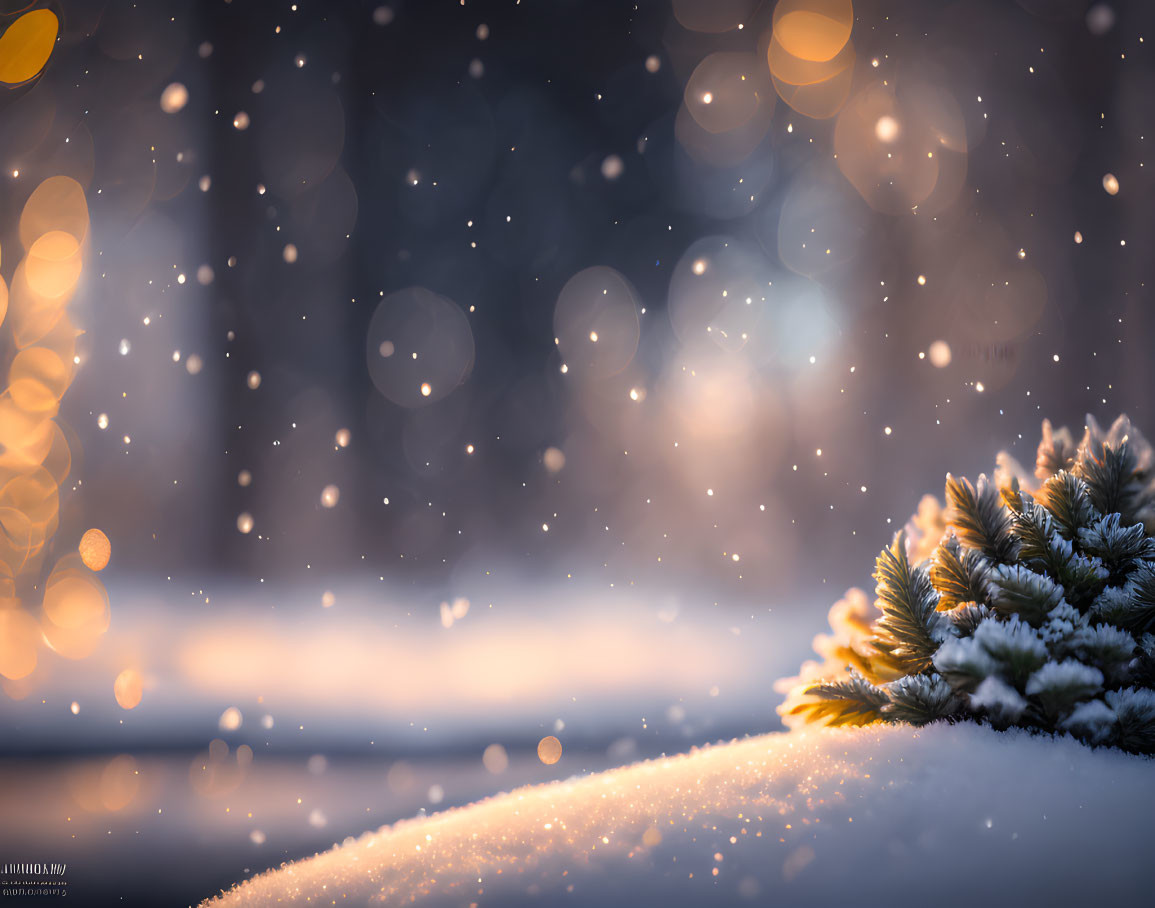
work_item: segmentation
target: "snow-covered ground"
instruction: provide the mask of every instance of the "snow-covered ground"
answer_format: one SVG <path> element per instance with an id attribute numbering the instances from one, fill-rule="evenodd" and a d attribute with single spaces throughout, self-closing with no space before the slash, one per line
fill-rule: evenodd
<path id="1" fill-rule="evenodd" d="M 738 903 L 798 905 L 1041 905 L 1147 903 L 1155 889 L 1155 761 L 1077 744 L 965 724 L 956 726 L 813 729 L 760 736 L 554 783 L 521 788 L 471 805 L 387 826 L 324 853 L 254 878 L 210 903 L 227 906 L 400 904 L 459 905 L 726 905 Z"/>

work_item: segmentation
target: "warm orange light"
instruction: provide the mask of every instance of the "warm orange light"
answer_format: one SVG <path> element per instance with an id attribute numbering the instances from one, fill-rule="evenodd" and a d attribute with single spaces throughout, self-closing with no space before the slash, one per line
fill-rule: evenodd
<path id="1" fill-rule="evenodd" d="M 10 601 L 0 605 L 0 675 L 12 680 L 18 680 L 30 675 L 37 665 L 37 646 L 39 631 L 36 621 L 14 602 Z"/>
<path id="2" fill-rule="evenodd" d="M 0 83 L 17 84 L 33 79 L 45 66 L 53 50 L 59 30 L 59 19 L 51 10 L 39 9 L 29 12 L 17 19 L 0 37 Z"/>
<path id="3" fill-rule="evenodd" d="M 551 735 L 546 737 L 542 738 L 537 747 L 537 754 L 542 763 L 549 765 L 557 763 L 560 759 L 562 755 L 562 747 L 561 743 L 557 737 Z"/>
<path id="4" fill-rule="evenodd" d="M 89 219 L 88 208 L 83 188 L 80 183 L 68 176 L 55 176 L 44 180 L 28 198 L 20 218 L 19 229 L 20 241 L 28 250 L 38 238 L 51 231 L 60 230 L 69 233 L 79 242 L 83 242 L 88 233 Z"/>
<path id="5" fill-rule="evenodd" d="M 99 571 L 104 569 L 110 561 L 111 553 L 111 542 L 105 533 L 99 529 L 93 528 L 86 531 L 81 538 L 78 549 L 82 560 L 86 567 L 94 571 Z"/>
<path id="6" fill-rule="evenodd" d="M 781 0 L 774 9 L 773 20 L 774 36 L 788 53 L 804 60 L 822 62 L 830 60 L 842 50 L 850 38 L 853 22 L 852 0 Z"/>
<path id="7" fill-rule="evenodd" d="M 85 572 L 66 570 L 56 572 L 50 577 L 45 591 L 44 604 L 45 616 L 60 629 L 75 629 L 101 622 L 108 609 L 107 595 L 98 580 Z"/>
<path id="8" fill-rule="evenodd" d="M 130 710 L 136 707 L 141 702 L 143 690 L 143 682 L 139 673 L 132 669 L 126 669 L 117 675 L 113 685 L 114 695 L 117 702 L 123 709 Z"/>

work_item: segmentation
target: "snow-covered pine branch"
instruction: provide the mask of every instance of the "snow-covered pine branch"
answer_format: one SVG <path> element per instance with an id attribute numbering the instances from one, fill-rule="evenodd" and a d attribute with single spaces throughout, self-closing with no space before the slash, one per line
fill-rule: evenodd
<path id="1" fill-rule="evenodd" d="M 999 491 L 984 475 L 980 475 L 977 485 L 973 486 L 968 479 L 955 477 L 948 473 L 946 481 L 947 520 L 963 545 L 983 552 L 988 558 L 997 563 L 1013 560 L 1015 554 L 1016 542 L 1010 531 L 1010 518 L 1003 504 Z"/>
<path id="2" fill-rule="evenodd" d="M 1080 531 L 1093 523 L 1099 516 L 1091 504 L 1085 483 L 1081 479 L 1063 469 L 1046 480 L 1034 496 L 1036 501 L 1052 515 L 1059 533 L 1066 539 L 1074 539 Z"/>
<path id="3" fill-rule="evenodd" d="M 874 575 L 879 608 L 883 614 L 876 623 L 876 633 L 872 642 L 875 648 L 893 657 L 907 674 L 918 674 L 928 669 L 943 637 L 942 619 L 937 610 L 938 597 L 925 568 L 911 566 L 906 553 L 905 533 L 900 530 L 889 549 L 883 549 L 877 559 Z"/>
<path id="4" fill-rule="evenodd" d="M 816 639 L 824 664 L 807 663 L 780 710 L 786 721 L 825 724 L 863 724 L 876 721 L 924 724 L 937 720 L 979 719 L 1000 728 L 1013 726 L 1069 734 L 1089 743 L 1155 754 L 1155 453 L 1123 415 L 1105 433 L 1090 415 L 1078 446 L 1069 431 L 1044 423 L 1035 469 L 1042 486 L 1032 493 L 1021 488 L 1008 455 L 1000 455 L 997 482 L 981 476 L 976 484 L 947 474 L 944 534 L 936 547 L 925 535 L 938 504 L 924 498 L 912 523 L 918 540 L 909 545 L 903 532 L 878 556 L 874 574 L 877 598 L 872 609 L 862 591 L 854 590 L 830 612 L 835 635 Z"/>
<path id="5" fill-rule="evenodd" d="M 989 601 L 989 567 L 981 553 L 972 549 L 963 549 L 953 531 L 948 531 L 935 553 L 930 571 L 931 584 L 939 591 L 939 608 L 945 610 L 954 608 L 965 603 L 984 603 Z"/>
<path id="6" fill-rule="evenodd" d="M 791 714 L 803 717 L 809 721 L 831 726 L 868 724 L 880 718 L 880 710 L 890 701 L 885 692 L 852 670 L 845 680 L 823 682 L 810 686 L 799 701 L 793 705 Z"/>

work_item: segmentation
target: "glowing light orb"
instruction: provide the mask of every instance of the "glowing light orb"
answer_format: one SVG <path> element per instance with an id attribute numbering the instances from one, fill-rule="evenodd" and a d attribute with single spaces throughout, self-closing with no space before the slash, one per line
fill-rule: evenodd
<path id="1" fill-rule="evenodd" d="M 72 291 L 80 276 L 82 264 L 80 245 L 76 238 L 67 231 L 53 230 L 41 236 L 32 244 L 24 264 L 24 276 L 28 286 L 38 296 L 63 302 L 61 298 Z"/>
<path id="2" fill-rule="evenodd" d="M 815 62 L 825 62 L 836 56 L 850 39 L 853 22 L 853 12 L 851 0 L 781 0 L 775 8 L 773 16 L 773 28 L 774 36 L 787 52 L 803 60 Z"/>
<path id="3" fill-rule="evenodd" d="M 220 717 L 218 724 L 220 729 L 227 732 L 235 731 L 239 729 L 243 722 L 243 717 L 241 712 L 236 706 L 231 706 L 224 711 Z"/>
<path id="4" fill-rule="evenodd" d="M 898 138 L 900 131 L 900 127 L 898 122 L 893 116 L 885 115 L 878 119 L 875 125 L 875 133 L 877 138 L 881 141 L 887 143 L 892 143 Z"/>
<path id="5" fill-rule="evenodd" d="M 1104 190 L 1110 195 L 1115 196 L 1119 191 L 1120 187 L 1119 182 L 1115 175 L 1111 173 L 1106 173 L 1102 179 L 1102 185 Z"/>
<path id="6" fill-rule="evenodd" d="M 79 569 L 66 567 L 55 570 L 45 586 L 43 608 L 46 619 L 59 629 L 85 632 L 99 628 L 101 633 L 107 628 L 108 608 L 108 598 L 102 584 L 93 576 Z"/>
<path id="7" fill-rule="evenodd" d="M 125 669 L 117 675 L 113 686 L 114 696 L 119 706 L 126 710 L 130 710 L 136 707 L 142 701 L 143 687 L 143 682 L 139 673 L 132 669 Z"/>
<path id="8" fill-rule="evenodd" d="M 111 556 L 111 543 L 106 534 L 98 528 L 91 528 L 84 533 L 80 541 L 78 548 L 82 561 L 90 570 L 97 571 L 103 570 L 108 564 Z"/>
<path id="9" fill-rule="evenodd" d="M 40 631 L 37 622 L 21 608 L 0 608 L 0 675 L 11 680 L 18 680 L 31 674 L 37 665 L 37 649 L 40 637 Z"/>
<path id="10" fill-rule="evenodd" d="M 482 760 L 484 766 L 487 771 L 495 775 L 503 773 L 508 767 L 509 763 L 508 755 L 504 747 L 501 744 L 495 743 L 488 746 L 483 753 Z"/>
<path id="11" fill-rule="evenodd" d="M 938 368 L 943 368 L 950 364 L 952 357 L 952 352 L 948 344 L 942 340 L 936 340 L 930 346 L 928 350 L 928 357 L 932 365 Z"/>
<path id="12" fill-rule="evenodd" d="M 21 243 L 29 249 L 38 239 L 51 231 L 62 231 L 70 233 L 80 244 L 87 235 L 89 224 L 89 213 L 84 188 L 76 180 L 66 176 L 54 176 L 43 181 L 29 197 L 20 216 L 19 231 Z"/>
<path id="13" fill-rule="evenodd" d="M 563 749 L 561 743 L 557 737 L 551 735 L 543 738 L 539 741 L 537 748 L 537 754 L 542 763 L 548 765 L 552 765 L 558 762 L 561 758 Z"/>
<path id="14" fill-rule="evenodd" d="M 325 486 L 321 493 L 320 501 L 323 507 L 328 508 L 332 508 L 336 506 L 339 500 L 340 494 L 339 488 L 334 484 L 330 484 Z"/>
<path id="15" fill-rule="evenodd" d="M 170 114 L 175 114 L 184 108 L 188 102 L 189 96 L 186 86 L 178 82 L 173 82 L 164 89 L 160 98 L 160 105 L 163 112 Z"/>
<path id="16" fill-rule="evenodd" d="M 253 530 L 254 522 L 252 515 L 247 512 L 242 512 L 237 518 L 236 525 L 239 532 L 243 534 L 248 534 Z"/>
<path id="17" fill-rule="evenodd" d="M 553 473 L 560 472 L 564 467 L 566 462 L 566 458 L 564 454 L 558 447 L 551 447 L 547 448 L 543 455 L 543 464 L 548 472 Z"/>
<path id="18" fill-rule="evenodd" d="M 779 96 L 797 112 L 820 119 L 834 116 L 842 107 L 848 97 L 852 82 L 856 55 L 854 44 L 847 31 L 846 38 L 836 51 L 826 58 L 824 50 L 802 50 L 810 56 L 801 56 L 792 52 L 785 44 L 801 49 L 796 41 L 791 45 L 791 40 L 798 37 L 798 29 L 776 27 L 767 48 L 767 61 L 774 86 Z M 798 23 L 797 12 L 784 20 L 787 27 Z M 775 13 L 781 12 L 782 3 Z"/>
<path id="19" fill-rule="evenodd" d="M 1094 5 L 1087 11 L 1085 19 L 1088 29 L 1092 34 L 1099 35 L 1106 34 L 1115 25 L 1116 15 L 1114 11 L 1107 3 L 1099 2 Z"/>
<path id="20" fill-rule="evenodd" d="M 0 81 L 11 85 L 28 81 L 40 73 L 46 64 L 55 45 L 59 30 L 59 19 L 51 10 L 39 9 L 27 13 L 12 23 L 0 37 Z"/>

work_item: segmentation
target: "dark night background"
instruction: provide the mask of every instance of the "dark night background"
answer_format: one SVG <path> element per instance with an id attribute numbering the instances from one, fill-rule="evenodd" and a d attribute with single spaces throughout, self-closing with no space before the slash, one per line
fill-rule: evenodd
<path id="1" fill-rule="evenodd" d="M 948 469 L 976 475 L 1004 445 L 1027 463 L 1041 417 L 1079 427 L 1084 412 L 1146 420 L 1146 239 L 1151 231 L 1144 152 L 1150 68 L 1139 41 L 1152 14 L 1143 4 L 1117 4 L 1111 31 L 1093 35 L 1079 16 L 1047 18 L 1012 4 L 865 3 L 855 33 L 860 61 L 880 54 L 895 74 L 936 64 L 969 118 L 990 115 L 968 156 L 967 193 L 934 220 L 872 215 L 852 265 L 822 279 L 837 304 L 832 350 L 809 376 L 790 365 L 762 370 L 771 393 L 756 431 L 763 455 L 746 463 L 742 492 L 776 504 L 756 523 L 737 518 L 741 495 L 704 503 L 658 463 L 618 463 L 617 439 L 577 413 L 552 340 L 553 307 L 563 283 L 584 266 L 610 265 L 630 279 L 646 312 L 636 364 L 653 378 L 674 346 L 664 314 L 672 267 L 696 238 L 724 233 L 774 250 L 783 197 L 826 153 L 833 122 L 801 118 L 779 102 L 770 133 L 744 167 L 762 183 L 755 205 L 736 206 L 673 141 L 673 118 L 688 72 L 705 51 L 753 45 L 744 31 L 709 37 L 680 29 L 666 3 L 405 3 L 386 27 L 372 23 L 373 5 L 220 3 L 81 8 L 61 50 L 55 104 L 115 146 L 96 141 L 96 170 L 126 184 L 135 173 L 122 147 L 146 131 L 132 113 L 142 106 L 170 146 L 189 141 L 195 163 L 156 167 L 172 198 L 93 205 L 102 258 L 129 262 L 153 286 L 128 288 L 112 271 L 88 299 L 92 373 L 64 403 L 86 449 L 86 510 L 117 518 L 118 570 L 184 578 L 297 576 L 306 562 L 333 572 L 389 573 L 452 590 L 455 564 L 628 582 L 648 569 L 660 532 L 679 531 L 662 570 L 738 588 L 734 573 L 718 559 L 713 537 L 751 535 L 743 589 L 806 590 L 819 573 L 837 587 L 856 581 L 891 519 L 902 520 Z M 470 307 L 476 362 L 460 394 L 410 412 L 385 401 L 366 379 L 364 337 L 381 293 L 417 284 Z M 1010 259 L 1022 247 L 1046 284 L 1046 308 L 1030 329 L 1004 339 L 957 329 L 983 287 L 982 274 L 952 275 L 951 256 L 978 237 Z M 301 143 L 300 177 L 325 176 L 337 147 L 346 181 L 280 196 L 268 174 L 271 149 Z M 159 123 L 154 99 L 164 80 L 189 85 L 186 110 Z M 558 477 L 541 470 L 542 451 L 579 435 L 586 443 Z M 107 53 L 147 40 L 156 58 L 129 77 Z M 952 367 L 932 371 L 916 354 L 954 333 Z M 197 377 L 170 366 L 170 349 L 194 348 L 206 365 Z M 336 428 L 348 427 L 355 443 L 338 458 L 326 455 Z M 323 513 L 317 495 L 329 481 L 341 486 L 341 507 Z M 237 512 L 253 512 L 257 530 L 243 540 L 233 531 Z M 605 181 L 598 167 L 612 153 L 625 164 L 620 179 Z M 614 509 L 609 538 L 587 504 Z M 663 510 L 642 527 L 637 506 L 648 497 Z M 109 412 L 112 429 L 97 437 L 88 413 Z M 213 267 L 214 281 L 203 288 L 191 278 L 201 261 Z M 303 250 L 294 268 L 280 261 L 285 241 Z M 233 130 L 230 117 L 243 109 L 253 117 L 249 130 Z M 1124 188 L 1113 198 L 1099 184 L 1109 170 Z M 122 336 L 134 343 L 129 357 L 110 356 Z M 162 311 L 165 327 L 140 325 L 148 311 Z M 190 275 L 184 288 L 172 284 L 173 263 Z M 255 368 L 264 381 L 253 393 L 243 380 Z M 238 470 L 253 470 L 253 486 L 237 488 Z M 653 75 L 640 65 L 652 53 L 663 62 Z M 4 190 L 14 205 L 23 189 L 9 180 Z M 40 87 L 9 105 L 14 117 Z M 1053 14 L 1087 5 L 1050 3 Z"/>

